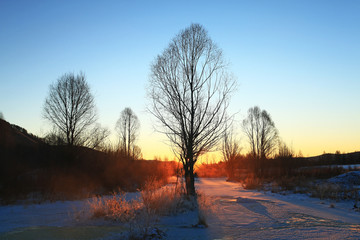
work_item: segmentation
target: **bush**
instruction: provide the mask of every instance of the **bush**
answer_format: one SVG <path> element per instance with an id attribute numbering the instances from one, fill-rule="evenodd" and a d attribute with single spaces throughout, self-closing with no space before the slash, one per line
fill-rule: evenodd
<path id="1" fill-rule="evenodd" d="M 250 176 L 248 177 L 242 181 L 242 185 L 244 189 L 255 190 L 260 190 L 262 187 L 264 182 L 265 181 L 257 177 L 253 176 Z"/>
<path id="2" fill-rule="evenodd" d="M 325 182 L 317 185 L 312 189 L 311 193 L 312 197 L 314 197 L 322 199 L 334 199 L 338 200 L 340 198 L 340 194 L 342 191 L 342 190 L 341 186 L 337 184 L 333 184 Z"/>

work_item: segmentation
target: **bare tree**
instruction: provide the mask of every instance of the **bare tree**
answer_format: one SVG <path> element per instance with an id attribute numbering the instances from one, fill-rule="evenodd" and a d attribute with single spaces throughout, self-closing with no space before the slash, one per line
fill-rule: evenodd
<path id="1" fill-rule="evenodd" d="M 277 158 L 288 159 L 292 158 L 294 155 L 294 154 L 293 150 L 289 147 L 288 147 L 286 143 L 279 139 L 278 142 L 278 153 L 276 155 Z"/>
<path id="2" fill-rule="evenodd" d="M 225 132 L 223 137 L 223 141 L 221 150 L 223 157 L 224 162 L 226 163 L 226 170 L 229 179 L 233 179 L 235 177 L 235 173 L 236 165 L 235 163 L 237 158 L 240 157 L 241 152 L 242 148 L 240 147 L 239 143 L 234 137 L 234 131 L 229 128 Z"/>
<path id="3" fill-rule="evenodd" d="M 47 144 L 52 145 L 66 145 L 66 138 L 64 134 L 57 129 L 53 129 L 53 130 L 46 134 L 46 137 L 45 135 L 44 140 Z"/>
<path id="4" fill-rule="evenodd" d="M 207 31 L 199 24 L 192 24 L 191 26 L 181 31 L 171 42 L 161 55 L 158 55 L 151 67 L 151 75 L 149 91 L 149 96 L 151 103 L 149 110 L 157 119 L 161 126 L 160 132 L 166 134 L 172 146 L 174 152 L 183 165 L 186 182 L 187 195 L 195 195 L 194 176 L 194 166 L 200 155 L 210 151 L 216 146 L 226 130 L 227 122 L 226 112 L 230 95 L 235 86 L 235 81 L 227 74 L 222 52 L 213 42 L 208 35 Z"/>
<path id="5" fill-rule="evenodd" d="M 84 138 L 83 145 L 90 148 L 98 150 L 103 150 L 106 148 L 105 139 L 110 135 L 110 131 L 106 128 L 102 127 L 99 123 L 96 123 L 87 133 Z"/>
<path id="6" fill-rule="evenodd" d="M 86 139 L 84 135 L 91 125 L 95 123 L 96 117 L 94 98 L 90 91 L 90 88 L 85 79 L 85 75 L 81 73 L 75 76 L 74 74 L 69 73 L 61 76 L 55 84 L 50 85 L 50 89 L 49 94 L 45 101 L 44 108 L 44 118 L 50 121 L 66 138 L 66 144 L 70 146 L 79 145 L 83 145 Z"/>
<path id="7" fill-rule="evenodd" d="M 139 154 L 139 152 L 140 148 L 135 145 L 140 125 L 138 118 L 134 112 L 133 113 L 132 109 L 127 107 L 121 112 L 115 128 L 119 135 L 119 149 L 125 153 L 128 156 L 136 158 L 140 156 L 141 154 L 141 150 Z"/>
<path id="8" fill-rule="evenodd" d="M 257 159 L 265 159 L 269 157 L 276 150 L 276 146 L 278 142 L 278 132 L 273 121 L 270 116 L 265 110 L 262 110 L 257 106 L 249 109 L 247 118 L 243 122 L 243 129 L 249 141 L 252 156 Z"/>

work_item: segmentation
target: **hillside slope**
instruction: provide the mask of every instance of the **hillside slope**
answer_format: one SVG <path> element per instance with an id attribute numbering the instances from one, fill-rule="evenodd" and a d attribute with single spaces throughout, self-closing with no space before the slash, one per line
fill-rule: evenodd
<path id="1" fill-rule="evenodd" d="M 28 133 L 25 129 L 13 124 L 8 123 L 4 120 L 0 119 L 0 147 L 8 148 L 11 147 L 22 146 L 31 147 L 35 147 L 42 143 L 43 143 L 41 139 L 33 135 Z"/>

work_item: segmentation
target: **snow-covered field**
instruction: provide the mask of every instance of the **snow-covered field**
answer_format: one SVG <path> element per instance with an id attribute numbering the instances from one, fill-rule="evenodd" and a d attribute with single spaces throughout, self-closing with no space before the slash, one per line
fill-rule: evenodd
<path id="1" fill-rule="evenodd" d="M 337 202 L 333 201 L 325 201 L 298 194 L 282 195 L 245 190 L 237 183 L 226 182 L 225 179 L 202 179 L 197 180 L 197 187 L 203 194 L 207 195 L 212 209 L 211 213 L 206 214 L 209 227 L 205 228 L 192 227 L 198 221 L 196 212 L 189 212 L 176 216 L 162 217 L 155 225 L 166 233 L 166 239 L 360 239 L 360 213 L 352 209 L 354 203 L 350 201 Z M 0 206 L 0 239 L 120 239 L 125 228 L 118 224 L 97 220 L 86 219 L 86 201 L 69 201 L 63 202 L 23 205 Z"/>

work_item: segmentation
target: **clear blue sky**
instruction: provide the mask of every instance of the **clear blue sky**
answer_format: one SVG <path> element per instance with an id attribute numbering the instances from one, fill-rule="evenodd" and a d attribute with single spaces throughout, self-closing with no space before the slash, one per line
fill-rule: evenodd
<path id="1" fill-rule="evenodd" d="M 7 121 L 22 126 L 32 133 L 42 136 L 49 130 L 49 125 L 42 117 L 43 104 L 48 92 L 49 85 L 64 73 L 84 71 L 96 99 L 100 123 L 114 132 L 114 126 L 122 109 L 130 106 L 139 117 L 141 124 L 140 145 L 146 158 L 170 155 L 162 136 L 154 132 L 152 126 L 154 119 L 145 111 L 146 101 L 146 87 L 150 72 L 150 64 L 178 32 L 193 23 L 201 23 L 208 31 L 210 36 L 224 52 L 226 59 L 231 63 L 230 70 L 238 80 L 239 87 L 232 99 L 230 113 L 239 112 L 236 116 L 238 123 L 244 118 L 249 107 L 256 105 L 270 113 L 283 139 L 297 152 L 301 150 L 305 156 L 337 151 L 347 152 L 360 150 L 360 1 L 296 1 L 96 1 L 0 0 L 0 110 Z M 246 147 L 246 140 L 243 136 L 242 144 Z"/>

